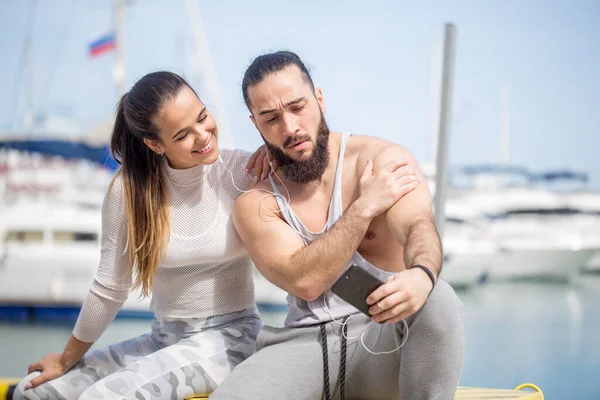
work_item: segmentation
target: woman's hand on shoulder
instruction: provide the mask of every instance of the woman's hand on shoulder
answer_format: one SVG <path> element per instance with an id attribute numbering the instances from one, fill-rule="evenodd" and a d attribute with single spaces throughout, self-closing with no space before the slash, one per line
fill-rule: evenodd
<path id="1" fill-rule="evenodd" d="M 262 180 L 266 179 L 270 171 L 276 171 L 278 166 L 275 160 L 269 162 L 269 158 L 268 150 L 264 144 L 258 148 L 250 158 L 247 163 L 245 171 L 246 174 L 250 174 L 253 170 L 253 183 L 257 183 Z"/>

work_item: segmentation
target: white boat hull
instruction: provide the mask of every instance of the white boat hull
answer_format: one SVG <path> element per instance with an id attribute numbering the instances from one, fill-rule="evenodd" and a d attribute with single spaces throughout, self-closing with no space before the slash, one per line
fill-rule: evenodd
<path id="1" fill-rule="evenodd" d="M 580 268 L 593 254 L 595 250 L 591 249 L 576 250 L 560 249 L 508 249 L 493 261 L 489 271 L 489 277 L 490 281 L 502 281 L 524 279 L 548 279 L 564 281 L 570 281 L 578 275 Z"/>
<path id="2" fill-rule="evenodd" d="M 87 296 L 90 287 L 93 281 L 100 255 L 100 249 L 95 245 L 86 245 L 79 244 L 62 246 L 31 245 L 18 248 L 8 248 L 3 259 L 0 263 L 0 303 L 7 304 L 30 306 L 59 306 L 80 307 Z M 148 311 L 150 302 L 148 298 L 140 300 L 137 292 L 132 292 L 121 310 L 126 312 L 133 311 Z"/>
<path id="3" fill-rule="evenodd" d="M 471 254 L 467 253 L 461 254 L 454 254 L 450 253 L 444 263 L 440 277 L 449 284 L 454 287 L 468 287 L 478 284 L 484 280 L 494 255 L 488 253 L 476 254 Z"/>

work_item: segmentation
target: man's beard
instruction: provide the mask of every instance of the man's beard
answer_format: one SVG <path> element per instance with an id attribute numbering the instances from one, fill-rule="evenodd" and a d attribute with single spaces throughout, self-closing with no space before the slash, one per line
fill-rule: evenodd
<path id="1" fill-rule="evenodd" d="M 270 153 L 277 162 L 278 166 L 288 179 L 294 182 L 303 184 L 320 179 L 328 166 L 329 158 L 328 140 L 330 132 L 322 112 L 317 134 L 316 145 L 313 150 L 311 156 L 306 160 L 295 160 L 284 153 L 280 148 L 273 145 L 265 140 L 265 143 Z M 287 139 L 284 143 L 284 148 L 294 142 L 307 139 L 310 140 L 310 137 L 306 135 L 298 135 Z"/>

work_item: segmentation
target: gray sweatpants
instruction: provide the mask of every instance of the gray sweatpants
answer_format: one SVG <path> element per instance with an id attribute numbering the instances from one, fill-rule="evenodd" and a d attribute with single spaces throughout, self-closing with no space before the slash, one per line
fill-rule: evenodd
<path id="1" fill-rule="evenodd" d="M 256 336 L 262 325 L 257 309 L 252 307 L 246 310 L 225 315 L 201 318 L 154 320 L 151 334 L 146 334 L 100 349 L 89 352 L 71 369 L 61 377 L 45 383 L 34 389 L 23 390 L 25 384 L 39 374 L 32 373 L 19 384 L 13 400 L 66 399 L 138 399 L 180 399 L 195 393 L 209 394 L 229 374 L 234 367 L 254 352 Z"/>
<path id="2" fill-rule="evenodd" d="M 345 393 L 347 399 L 367 399 L 450 400 L 454 398 L 461 373 L 463 358 L 464 338 L 462 304 L 450 286 L 445 281 L 439 281 L 423 308 L 416 314 L 407 319 L 410 334 L 405 344 L 398 352 L 382 355 L 373 355 L 365 350 L 358 337 L 347 341 L 347 356 Z M 283 400 L 324 399 L 323 361 L 319 326 L 295 328 L 276 328 L 265 326 L 258 335 L 256 353 L 235 368 L 229 376 L 210 397 L 210 399 L 272 399 Z M 376 324 L 363 314 L 355 314 L 349 320 L 347 337 L 352 338 L 364 333 L 364 343 L 371 351 L 378 352 L 395 349 L 401 342 L 405 324 Z M 332 398 L 339 398 L 339 368 L 340 364 L 341 324 L 331 322 L 326 325 Z"/>

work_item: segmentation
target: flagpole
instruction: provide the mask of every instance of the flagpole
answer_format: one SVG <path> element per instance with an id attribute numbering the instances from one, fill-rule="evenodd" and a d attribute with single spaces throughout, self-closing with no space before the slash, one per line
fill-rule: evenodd
<path id="1" fill-rule="evenodd" d="M 125 34 L 125 0 L 114 0 L 114 13 L 115 35 L 116 57 L 114 69 L 114 77 L 117 93 L 117 97 L 120 98 L 125 92 L 125 48 L 124 44 L 125 42 L 124 38 Z"/>

